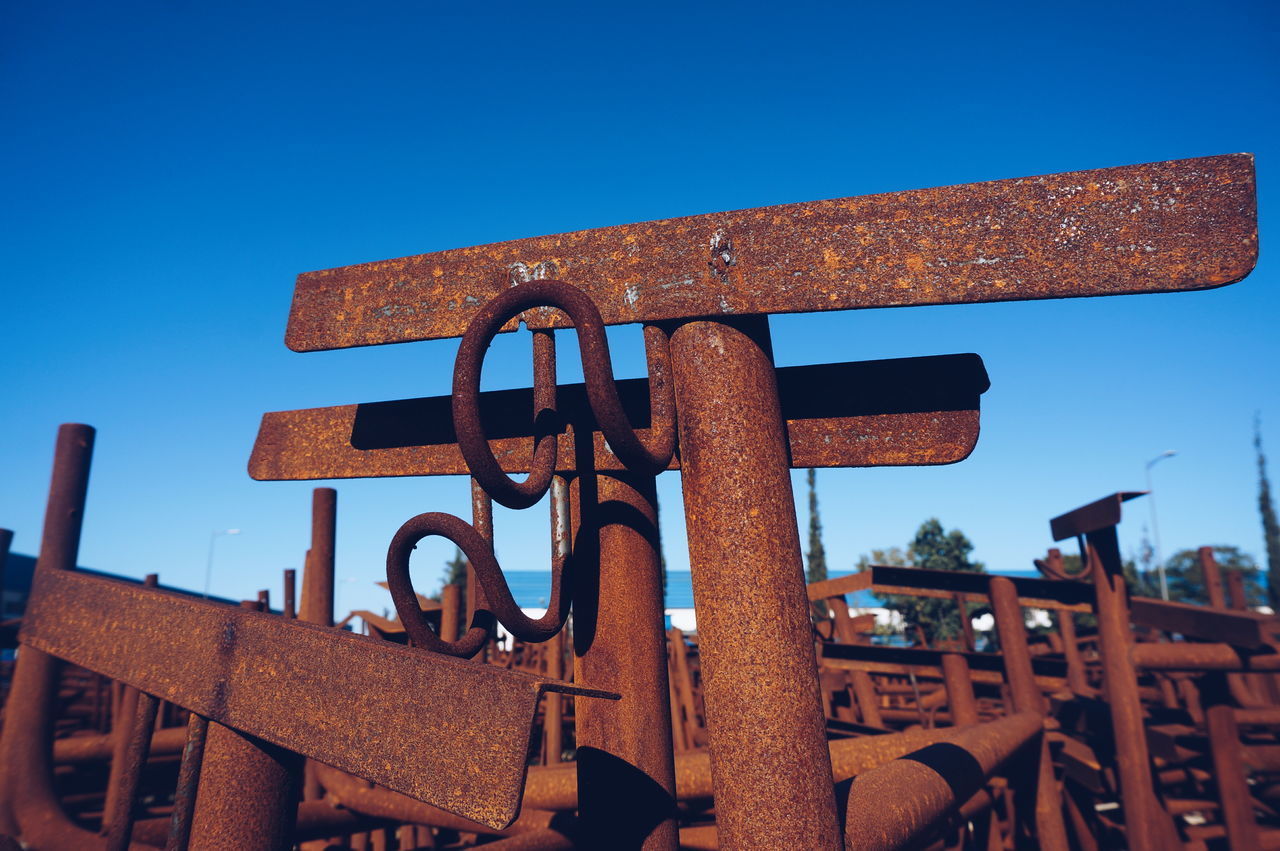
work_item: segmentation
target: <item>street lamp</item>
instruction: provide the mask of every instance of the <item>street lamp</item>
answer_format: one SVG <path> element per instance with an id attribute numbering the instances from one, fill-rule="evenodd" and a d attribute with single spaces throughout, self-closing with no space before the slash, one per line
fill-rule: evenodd
<path id="1" fill-rule="evenodd" d="M 1169 596 L 1165 567 L 1163 559 L 1158 529 L 1156 509 L 1151 471 L 1154 465 L 1177 454 L 1175 450 L 1167 450 L 1147 462 L 1145 468 L 1149 503 L 1150 507 L 1156 559 L 1162 599 L 1168 602 Z"/>
<path id="2" fill-rule="evenodd" d="M 238 535 L 242 531 L 239 529 L 228 529 L 224 530 L 216 530 L 211 532 L 203 597 L 208 599 L 214 558 L 215 545 L 217 538 L 223 535 Z"/>

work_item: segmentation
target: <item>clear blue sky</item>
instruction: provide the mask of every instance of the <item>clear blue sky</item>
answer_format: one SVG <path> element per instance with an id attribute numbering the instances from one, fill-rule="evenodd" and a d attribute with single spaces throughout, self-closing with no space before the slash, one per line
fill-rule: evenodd
<path id="1" fill-rule="evenodd" d="M 16 529 L 15 550 L 36 552 L 56 424 L 80 420 L 100 429 L 81 558 L 89 566 L 200 589 L 211 530 L 240 527 L 243 535 L 219 539 L 214 593 L 242 597 L 279 584 L 280 569 L 299 566 L 307 541 L 310 483 L 253 483 L 244 470 L 262 411 L 448 393 L 455 341 L 303 355 L 282 344 L 294 276 L 299 272 L 493 241 L 686 214 L 1240 151 L 1257 154 L 1263 258 L 1242 284 L 1206 293 L 781 317 L 772 323 L 780 365 L 977 351 L 991 375 L 978 448 L 968 462 L 945 468 L 821 471 L 819 478 L 829 560 L 842 569 L 870 548 L 904 544 L 927 516 L 964 530 L 992 569 L 1023 569 L 1050 544 L 1047 518 L 1115 490 L 1142 488 L 1144 462 L 1167 448 L 1181 452 L 1155 469 L 1163 550 L 1225 542 L 1261 554 L 1250 421 L 1258 409 L 1280 482 L 1280 407 L 1277 267 L 1269 252 L 1280 183 L 1278 7 L 1272 3 L 1159 3 L 996 4 L 198 3 L 6 3 L 0 15 L 0 152 L 6 201 L 0 214 L 0 273 L 6 305 L 0 344 L 0 524 Z M 340 482 L 339 607 L 383 608 L 390 601 L 375 587 L 393 531 L 420 510 L 468 511 L 464 478 Z M 543 511 L 498 513 L 498 555 L 511 570 L 543 567 L 548 549 Z M 661 477 L 667 557 L 672 570 L 687 567 L 678 476 Z M 524 386 L 530 380 L 519 342 L 505 341 L 485 373 L 488 387 Z M 620 374 L 640 373 L 639 332 L 615 334 Z M 431 589 L 448 550 L 440 545 L 415 556 L 417 582 Z M 1132 502 L 1121 534 L 1136 549 L 1148 507 Z"/>

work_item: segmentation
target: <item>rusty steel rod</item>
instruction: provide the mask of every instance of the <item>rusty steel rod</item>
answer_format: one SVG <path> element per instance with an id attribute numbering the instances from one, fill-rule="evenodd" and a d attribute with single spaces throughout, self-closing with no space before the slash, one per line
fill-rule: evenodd
<path id="1" fill-rule="evenodd" d="M 54 710 L 61 664 L 57 658 L 30 647 L 23 647 L 15 665 L 0 738 L 0 832 L 20 836 L 29 846 L 91 849 L 101 847 L 101 838 L 73 824 L 63 811 L 54 789 L 51 759 Z M 95 433 L 91 426 L 66 423 L 58 428 L 52 476 L 36 571 L 71 571 L 76 567 Z"/>
<path id="2" fill-rule="evenodd" d="M 840 837 L 800 548 L 767 321 L 760 319 L 688 322 L 676 328 L 671 338 L 688 540 L 716 794 L 718 831 L 724 846 L 837 848 Z"/>
<path id="3" fill-rule="evenodd" d="M 189 716 L 175 791 L 173 808 L 165 847 L 166 851 L 187 851 L 189 843 L 200 775 L 209 724 L 208 719 L 192 711 Z"/>
<path id="4" fill-rule="evenodd" d="M 326 626 L 334 625 L 335 556 L 337 492 L 331 487 L 314 488 L 312 506 L 311 547 L 308 553 L 304 572 L 300 619 Z"/>
<path id="5" fill-rule="evenodd" d="M 296 603 L 295 599 L 296 589 L 296 569 L 284 569 L 283 576 L 282 613 L 285 618 L 291 619 L 296 617 Z"/>
<path id="6" fill-rule="evenodd" d="M 1213 778 L 1217 788 L 1220 811 L 1231 849 L 1235 851 L 1256 851 L 1261 848 L 1253 805 L 1253 796 L 1245 774 L 1243 755 L 1233 708 L 1223 703 L 1205 709 L 1206 728 L 1209 738 L 1214 773 Z"/>
<path id="7" fill-rule="evenodd" d="M 1121 794 L 1125 815 L 1125 836 L 1131 851 L 1156 851 L 1164 847 L 1172 826 L 1156 798 L 1151 772 L 1142 707 L 1137 685 L 1137 672 L 1129 655 L 1131 640 L 1128 601 L 1115 525 L 1087 532 L 1085 546 L 1096 594 L 1098 629 L 1101 648 L 1106 699 L 1111 716 Z"/>
<path id="8" fill-rule="evenodd" d="M 106 832 L 106 851 L 126 851 L 131 840 L 137 802 L 136 797 L 142 770 L 148 758 L 153 728 L 158 708 L 158 699 L 144 692 L 140 692 L 135 703 L 136 712 L 129 720 L 130 735 L 119 781 L 119 788 L 108 820 L 104 814 L 104 822 L 109 826 Z"/>
<path id="9" fill-rule="evenodd" d="M 573 521 L 576 532 L 573 546 L 575 683 L 616 691 L 624 696 L 620 701 L 581 701 L 576 708 L 579 811 L 583 841 L 589 847 L 639 848 L 674 851 L 678 840 L 675 819 L 675 771 L 673 761 L 658 530 L 657 497 L 654 476 L 639 474 L 593 474 L 587 466 L 574 481 Z"/>
<path id="10" fill-rule="evenodd" d="M 1041 717 L 1036 713 L 1017 713 L 1006 718 L 974 727 L 954 728 L 934 743 L 854 778 L 847 797 L 844 848 L 860 851 L 898 849 L 920 840 L 927 832 L 939 826 L 946 815 L 968 801 L 999 768 L 1034 739 L 1043 737 Z"/>

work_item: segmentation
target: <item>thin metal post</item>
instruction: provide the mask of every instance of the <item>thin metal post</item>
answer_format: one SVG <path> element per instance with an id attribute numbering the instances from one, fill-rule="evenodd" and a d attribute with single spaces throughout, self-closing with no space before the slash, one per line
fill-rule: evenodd
<path id="1" fill-rule="evenodd" d="M 720 843 L 724 847 L 839 848 L 841 841 L 825 729 L 783 423 L 780 413 L 767 318 L 684 322 L 671 336 L 686 516 Z"/>
<path id="2" fill-rule="evenodd" d="M 334 625 L 336 514 L 337 492 L 332 488 L 317 488 L 313 490 L 311 545 L 304 571 L 300 619 L 326 626 Z"/>

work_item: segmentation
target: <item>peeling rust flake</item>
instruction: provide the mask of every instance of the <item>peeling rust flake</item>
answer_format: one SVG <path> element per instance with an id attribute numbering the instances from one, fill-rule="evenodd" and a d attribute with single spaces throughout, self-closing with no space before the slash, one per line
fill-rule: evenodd
<path id="1" fill-rule="evenodd" d="M 1163 292 L 1212 288 L 1239 281 L 1251 271 L 1258 255 L 1253 157 L 1247 153 L 724 212 L 531 238 L 307 273 L 298 277 L 286 335 L 287 346 L 299 352 L 461 336 L 480 307 L 511 284 L 512 269 L 547 269 L 590 294 L 608 324 L 732 314 L 757 314 Z M 532 328 L 564 324 L 554 313 L 536 310 L 525 317 Z"/>

